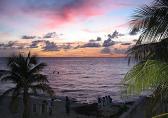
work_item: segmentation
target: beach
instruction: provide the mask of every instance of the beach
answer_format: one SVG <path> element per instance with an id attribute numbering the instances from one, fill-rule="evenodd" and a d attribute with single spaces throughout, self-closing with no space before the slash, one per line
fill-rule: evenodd
<path id="1" fill-rule="evenodd" d="M 110 105 L 100 108 L 99 107 L 97 103 L 90 104 L 82 103 L 78 103 L 74 101 L 71 98 L 70 103 L 69 111 L 67 114 L 65 97 L 59 98 L 61 97 L 55 97 L 53 101 L 48 97 L 46 96 L 31 96 L 30 99 L 29 103 L 30 111 L 30 117 L 33 118 L 98 118 L 96 117 L 104 118 L 102 117 L 110 118 L 110 116 L 112 116 L 118 118 L 123 112 L 121 109 L 123 105 L 120 103 L 114 103 L 113 105 L 109 106 Z M 11 110 L 10 103 L 11 98 L 10 96 L 6 96 L 0 103 L 0 116 L 2 116 L 6 118 L 21 118 L 23 110 L 22 97 L 19 97 L 18 102 L 18 106 L 13 109 L 15 110 Z M 50 107 L 51 100 L 52 102 L 52 107 L 51 105 Z M 129 106 L 133 104 L 130 104 L 126 106 Z M 52 112 L 49 111 L 52 110 Z"/>

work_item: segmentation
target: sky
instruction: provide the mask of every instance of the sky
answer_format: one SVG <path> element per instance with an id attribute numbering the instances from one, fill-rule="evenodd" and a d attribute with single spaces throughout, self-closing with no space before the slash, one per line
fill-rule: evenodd
<path id="1" fill-rule="evenodd" d="M 149 4 L 152 0 L 0 0 L 0 56 L 8 56 L 14 53 L 26 53 L 29 51 L 39 56 L 52 57 L 121 57 L 125 56 L 125 51 L 133 45 L 138 38 L 139 34 L 135 35 L 130 35 L 129 32 L 130 31 L 129 22 L 131 20 L 131 16 L 134 12 L 135 9 L 145 4 Z"/>

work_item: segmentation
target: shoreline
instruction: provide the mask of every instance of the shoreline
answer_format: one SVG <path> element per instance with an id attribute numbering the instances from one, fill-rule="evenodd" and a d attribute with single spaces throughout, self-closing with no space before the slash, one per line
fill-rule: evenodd
<path id="1" fill-rule="evenodd" d="M 53 103 L 52 111 L 52 115 L 49 115 L 49 103 L 51 102 L 51 98 L 47 96 L 43 95 L 39 95 L 37 96 L 31 96 L 30 103 L 31 118 L 43 118 L 43 116 L 47 117 L 48 118 L 54 118 L 54 116 L 56 116 L 60 118 L 88 118 L 88 116 L 92 116 L 92 118 L 96 118 L 98 116 L 96 115 L 104 116 L 109 115 L 107 116 L 117 115 L 121 115 L 121 112 L 125 112 L 123 111 L 126 110 L 133 104 L 131 103 L 124 104 L 122 103 L 114 103 L 110 105 L 105 106 L 101 108 L 100 109 L 97 103 L 87 104 L 89 103 L 81 103 L 74 101 L 70 97 L 70 112 L 68 115 L 66 112 L 65 103 L 66 105 L 65 98 L 66 97 L 55 97 Z M 10 112 L 7 106 L 9 106 L 9 101 L 11 97 L 6 95 L 5 100 L 3 100 L 0 104 L 0 115 L 5 115 L 6 118 L 11 118 L 15 117 L 20 118 L 17 116 L 21 116 L 21 114 L 23 110 L 23 106 L 21 97 L 19 97 L 19 112 L 15 112 L 14 114 L 10 113 Z M 46 107 L 42 110 L 42 106 L 45 102 Z M 34 110 L 34 106 L 36 106 L 36 112 L 32 111 Z M 7 110 L 7 115 L 6 113 Z M 41 112 L 44 111 L 46 112 Z"/>

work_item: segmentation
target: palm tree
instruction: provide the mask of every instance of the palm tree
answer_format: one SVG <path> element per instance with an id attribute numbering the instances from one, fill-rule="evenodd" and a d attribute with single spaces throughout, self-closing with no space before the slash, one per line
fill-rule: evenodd
<path id="1" fill-rule="evenodd" d="M 132 17 L 131 24 L 131 33 L 134 34 L 135 32 L 139 32 L 140 36 L 135 46 L 128 50 L 128 54 L 129 60 L 135 60 L 137 63 L 126 75 L 124 79 L 124 83 L 128 85 L 127 88 L 127 93 L 134 94 L 139 94 L 146 90 L 152 90 L 155 97 L 155 101 L 166 99 L 168 98 L 167 92 L 168 88 L 168 34 L 168 0 L 155 0 L 150 4 L 152 5 L 146 5 L 143 7 L 139 9 L 137 9 Z"/>
<path id="2" fill-rule="evenodd" d="M 157 42 L 168 37 L 168 2 L 167 0 L 154 0 L 152 4 L 150 5 L 144 5 L 144 7 L 137 9 L 133 15 L 132 18 L 131 23 L 130 21 L 131 29 L 132 29 L 131 32 L 135 32 L 139 31 L 141 34 L 139 39 L 137 42 L 137 44 L 149 43 L 153 42 Z"/>
<path id="3" fill-rule="evenodd" d="M 7 95 L 12 95 L 11 104 L 12 105 L 14 105 L 16 101 L 19 96 L 22 96 L 24 109 L 23 112 L 23 118 L 29 118 L 29 99 L 31 95 L 35 94 L 39 91 L 42 91 L 48 93 L 50 96 L 53 95 L 53 91 L 51 87 L 48 84 L 47 76 L 42 74 L 41 72 L 42 70 L 46 65 L 45 63 L 39 63 L 36 56 L 31 56 L 30 51 L 26 57 L 25 56 L 21 54 L 12 56 L 7 59 L 7 64 L 8 70 L 4 70 L 3 69 L 4 73 L 1 77 L 1 82 L 5 82 L 7 81 L 12 82 L 15 86 L 9 89 L 2 94 L 1 97 L 2 98 Z"/>

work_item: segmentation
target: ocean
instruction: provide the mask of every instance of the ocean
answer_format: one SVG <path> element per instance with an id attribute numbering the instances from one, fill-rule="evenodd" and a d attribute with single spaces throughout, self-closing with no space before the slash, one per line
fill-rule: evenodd
<path id="1" fill-rule="evenodd" d="M 54 90 L 56 96 L 68 96 L 72 98 L 73 98 L 79 102 L 88 103 L 95 102 L 99 96 L 100 97 L 109 95 L 111 96 L 113 100 L 120 101 L 121 99 L 121 89 L 123 85 L 122 85 L 121 81 L 126 73 L 127 73 L 132 66 L 128 66 L 128 59 L 126 58 L 39 58 L 40 62 L 45 62 L 48 66 L 45 68 L 43 72 L 47 75 L 51 86 Z M 1 83 L 0 87 L 0 91 L 4 91 L 6 89 L 11 87 L 12 85 L 8 83 L 8 84 Z M 6 67 L 5 59 L 4 58 L 0 58 L 0 69 L 5 69 Z"/>

